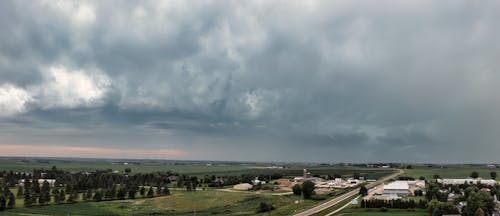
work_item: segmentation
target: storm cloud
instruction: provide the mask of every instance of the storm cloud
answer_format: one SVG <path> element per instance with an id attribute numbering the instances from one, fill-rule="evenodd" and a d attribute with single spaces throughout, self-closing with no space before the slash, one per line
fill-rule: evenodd
<path id="1" fill-rule="evenodd" d="M 281 161 L 361 162 L 376 161 L 445 162 L 498 162 L 500 117 L 500 71 L 500 30 L 498 26 L 500 2 L 492 1 L 269 1 L 0 1 L 0 145 L 25 147 L 28 152 L 39 146 L 64 146 L 68 149 L 119 149 L 123 157 L 149 157 L 145 154 L 129 154 L 133 150 L 175 152 L 179 154 L 151 155 L 155 158 Z M 67 156 L 81 156 L 68 150 Z"/>

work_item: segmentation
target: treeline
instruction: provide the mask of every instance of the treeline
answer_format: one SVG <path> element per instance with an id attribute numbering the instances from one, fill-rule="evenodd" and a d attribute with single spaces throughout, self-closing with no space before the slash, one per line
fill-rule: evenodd
<path id="1" fill-rule="evenodd" d="M 245 174 L 238 176 L 223 176 L 207 175 L 201 178 L 195 176 L 183 175 L 169 171 L 165 172 L 139 173 L 131 174 L 131 170 L 128 168 L 122 173 L 115 173 L 110 170 L 99 170 L 91 172 L 71 172 L 59 170 L 55 166 L 48 170 L 42 169 L 36 169 L 31 173 L 20 172 L 4 171 L 0 172 L 0 210 L 15 207 L 16 198 L 24 200 L 24 206 L 28 207 L 36 205 L 46 205 L 52 202 L 59 204 L 76 202 L 77 200 L 92 201 L 135 199 L 138 193 L 140 197 L 151 197 L 169 195 L 170 191 L 168 187 L 174 187 L 188 191 L 194 191 L 202 185 L 210 187 L 220 187 L 237 184 L 244 182 L 248 183 L 257 178 L 261 180 L 269 181 L 275 179 L 281 178 L 282 174 Z M 17 186 L 17 194 L 12 193 L 10 188 Z"/>
<path id="2" fill-rule="evenodd" d="M 375 199 L 367 200 L 363 199 L 360 203 L 360 207 L 363 208 L 383 208 L 383 207 L 387 208 L 404 209 L 415 208 L 426 209 L 427 207 L 427 201 L 423 200 L 416 202 L 413 199 L 405 200 L 398 199 L 394 200 L 385 200 Z"/>
<path id="3" fill-rule="evenodd" d="M 275 179 L 278 179 L 283 177 L 283 175 L 278 173 L 275 173 L 271 174 L 243 174 L 239 176 L 217 176 L 213 175 L 209 176 L 207 175 L 203 178 L 201 179 L 201 183 L 206 184 L 210 187 L 221 187 L 238 184 L 241 183 L 250 183 L 257 178 L 261 180 L 269 182 Z"/>

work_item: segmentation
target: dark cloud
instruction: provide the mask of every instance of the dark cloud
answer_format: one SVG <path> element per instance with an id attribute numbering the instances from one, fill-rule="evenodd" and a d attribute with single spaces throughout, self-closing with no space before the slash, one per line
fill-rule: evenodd
<path id="1" fill-rule="evenodd" d="M 177 1 L 109 2 L 95 1 L 2 1 L 0 5 L 0 116 L 0 144 L 60 144 L 154 149 L 167 148 L 191 152 L 190 159 L 334 161 L 432 161 L 443 162 L 496 160 L 498 136 L 496 130 L 500 125 L 498 94 L 500 31 L 497 27 L 499 3 L 494 1 L 478 2 L 457 1 L 367 2 L 308 1 L 304 2 L 275 1 L 257 2 L 199 1 L 195 2 Z"/>

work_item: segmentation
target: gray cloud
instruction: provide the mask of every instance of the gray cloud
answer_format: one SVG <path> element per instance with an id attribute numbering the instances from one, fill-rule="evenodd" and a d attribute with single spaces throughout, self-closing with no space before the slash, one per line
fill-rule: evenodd
<path id="1" fill-rule="evenodd" d="M 190 159 L 335 161 L 429 161 L 444 162 L 496 160 L 498 134 L 496 130 L 500 125 L 498 94 L 500 31 L 497 27 L 499 3 L 492 1 L 480 2 L 458 1 L 371 2 L 311 1 L 304 2 L 276 1 L 214 1 L 145 1 L 141 2 L 87 1 L 2 1 L 0 5 L 0 112 L 0 144 L 45 144 L 56 143 L 66 145 L 159 148 L 179 149 L 191 153 Z"/>

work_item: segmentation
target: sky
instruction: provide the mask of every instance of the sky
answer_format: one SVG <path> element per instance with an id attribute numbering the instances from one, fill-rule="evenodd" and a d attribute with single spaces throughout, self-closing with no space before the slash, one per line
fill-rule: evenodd
<path id="1" fill-rule="evenodd" d="M 293 1 L 289 0 L 211 1 L 63 1 L 53 0 L 31 1 L 0 1 L 0 156 L 17 156 L 95 157 L 252 161 L 346 162 L 441 162 L 445 163 L 500 162 L 500 70 L 500 1 L 427 0 L 403 1 Z"/>

